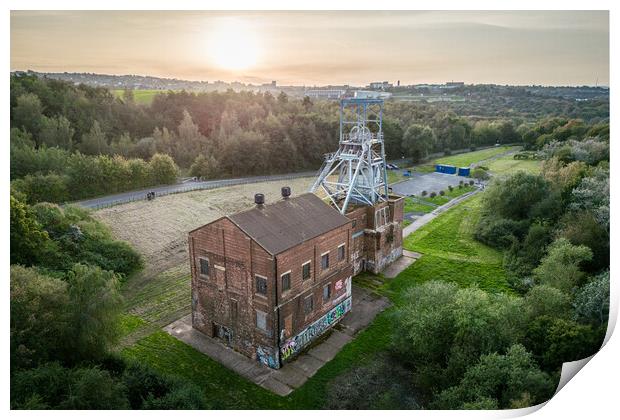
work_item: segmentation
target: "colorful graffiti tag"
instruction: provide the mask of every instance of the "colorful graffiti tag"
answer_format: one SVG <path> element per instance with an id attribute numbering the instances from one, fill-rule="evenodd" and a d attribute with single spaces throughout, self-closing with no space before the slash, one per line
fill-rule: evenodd
<path id="1" fill-rule="evenodd" d="M 340 303 L 326 314 L 297 335 L 286 341 L 280 348 L 280 352 L 282 361 L 285 361 L 294 355 L 298 353 L 314 339 L 320 335 L 328 329 L 344 316 L 351 308 L 351 302 L 352 300 L 350 296 Z"/>
<path id="2" fill-rule="evenodd" d="M 269 349 L 265 349 L 259 346 L 256 351 L 257 359 L 259 362 L 271 368 L 276 369 L 280 367 L 276 357 Z"/>

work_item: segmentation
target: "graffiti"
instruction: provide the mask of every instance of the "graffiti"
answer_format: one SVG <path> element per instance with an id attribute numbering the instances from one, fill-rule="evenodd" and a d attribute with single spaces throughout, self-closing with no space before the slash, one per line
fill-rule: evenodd
<path id="1" fill-rule="evenodd" d="M 347 298 L 322 317 L 309 326 L 299 334 L 286 341 L 280 348 L 281 357 L 283 362 L 299 352 L 313 340 L 332 326 L 344 316 L 351 308 L 351 298 L 349 293 Z M 349 289 L 350 277 L 347 281 L 347 289 Z"/>
<path id="2" fill-rule="evenodd" d="M 279 364 L 274 356 L 270 351 L 259 346 L 256 351 L 257 360 L 261 363 L 273 369 L 279 368 Z"/>

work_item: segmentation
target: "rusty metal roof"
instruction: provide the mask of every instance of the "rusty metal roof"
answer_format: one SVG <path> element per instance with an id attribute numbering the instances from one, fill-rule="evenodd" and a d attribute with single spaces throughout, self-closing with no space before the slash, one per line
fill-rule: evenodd
<path id="1" fill-rule="evenodd" d="M 269 253 L 276 255 L 290 248 L 351 222 L 351 221 L 311 192 L 296 197 L 280 200 L 274 203 L 254 208 L 227 217 Z"/>

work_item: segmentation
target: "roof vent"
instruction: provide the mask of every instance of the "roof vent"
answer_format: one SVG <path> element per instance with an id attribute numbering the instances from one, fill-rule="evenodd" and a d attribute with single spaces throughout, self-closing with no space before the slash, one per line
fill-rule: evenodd
<path id="1" fill-rule="evenodd" d="M 291 188 L 287 186 L 285 186 L 281 188 L 281 194 L 284 199 L 288 199 L 290 197 L 291 193 Z"/>
<path id="2" fill-rule="evenodd" d="M 260 193 L 256 193 L 254 197 L 254 201 L 258 208 L 264 205 L 265 199 L 264 194 Z"/>

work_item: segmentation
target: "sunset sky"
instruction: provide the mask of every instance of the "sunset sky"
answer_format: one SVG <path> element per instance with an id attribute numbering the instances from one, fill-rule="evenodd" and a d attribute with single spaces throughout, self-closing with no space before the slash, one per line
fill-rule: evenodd
<path id="1" fill-rule="evenodd" d="M 569 85 L 609 85 L 609 20 L 607 12 L 526 11 L 460 12 L 431 11 L 409 12 L 206 12 L 152 12 L 12 11 L 11 16 L 11 69 L 51 72 L 90 72 L 112 74 L 135 74 L 195 80 L 217 80 L 259 83 L 275 80 L 280 84 L 312 85 L 339 84 L 364 85 L 371 81 L 400 80 L 402 84 L 425 83 L 442 83 L 453 80 L 474 83 Z"/>

